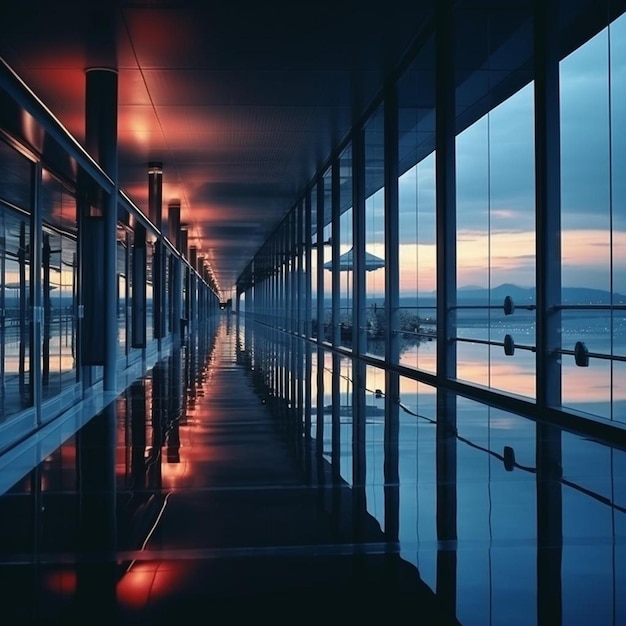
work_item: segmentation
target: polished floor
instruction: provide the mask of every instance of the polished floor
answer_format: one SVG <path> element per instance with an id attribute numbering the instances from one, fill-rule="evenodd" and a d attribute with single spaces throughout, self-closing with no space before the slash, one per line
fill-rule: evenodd
<path id="1" fill-rule="evenodd" d="M 273 623 L 298 623 L 310 619 L 385 617 L 394 622 L 402 620 L 408 608 L 434 623 L 447 623 L 446 610 L 420 577 L 417 568 L 399 557 L 396 544 L 387 543 L 378 523 L 365 512 L 356 515 L 348 485 L 330 487 L 312 479 L 312 463 L 305 469 L 254 388 L 250 374 L 237 357 L 235 335 L 224 325 L 194 354 L 187 349 L 157 364 L 146 379 L 137 382 L 0 499 L 2 607 L 3 624 L 55 623 L 172 624 L 181 619 L 199 619 L 201 623 L 247 623 L 270 617 Z"/>
<path id="2" fill-rule="evenodd" d="M 328 431 L 311 424 L 311 434 L 323 434 L 325 442 L 295 438 L 254 366 L 266 341 L 253 348 L 253 334 L 225 316 L 215 328 L 206 330 L 159 363 L 0 497 L 0 589 L 2 624 L 176 624 L 188 620 L 222 624 L 275 623 L 450 624 L 626 624 L 626 507 L 626 463 L 623 451 L 567 433 L 559 433 L 558 444 L 547 456 L 558 453 L 563 472 L 552 476 L 536 446 L 536 423 L 459 400 L 458 432 L 453 435 L 455 477 L 445 485 L 436 482 L 432 394 L 419 392 L 420 412 L 402 412 L 396 453 L 398 484 L 382 481 L 384 413 L 369 411 L 363 452 L 367 479 L 363 485 L 352 484 L 352 444 L 349 438 L 350 418 L 342 418 L 334 448 Z M 446 524 L 453 526 L 457 539 L 442 542 Z M 305 370 L 309 383 L 320 378 Z"/>

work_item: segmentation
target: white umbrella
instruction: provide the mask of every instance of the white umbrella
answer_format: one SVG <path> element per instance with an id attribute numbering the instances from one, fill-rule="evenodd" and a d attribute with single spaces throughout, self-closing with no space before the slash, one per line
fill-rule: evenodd
<path id="1" fill-rule="evenodd" d="M 340 256 L 338 265 L 339 271 L 353 272 L 354 266 L 354 255 L 353 248 L 352 248 Z M 384 267 L 385 263 L 384 259 L 365 251 L 365 271 L 373 271 Z M 351 297 L 349 274 L 347 278 L 346 290 L 348 299 L 352 298 Z M 323 267 L 329 270 L 333 270 L 333 264 L 332 259 L 325 263 Z"/>
<path id="2" fill-rule="evenodd" d="M 365 271 L 372 271 L 384 267 L 385 263 L 383 259 L 366 251 L 365 252 Z M 351 271 L 354 269 L 353 248 L 350 249 L 339 257 L 339 271 Z M 324 269 L 332 270 L 333 266 L 332 259 L 324 264 Z"/>

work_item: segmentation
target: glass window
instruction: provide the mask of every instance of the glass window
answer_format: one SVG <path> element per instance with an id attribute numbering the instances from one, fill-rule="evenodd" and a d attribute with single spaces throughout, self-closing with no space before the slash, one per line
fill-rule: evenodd
<path id="1" fill-rule="evenodd" d="M 329 342 L 332 341 L 332 328 L 334 321 L 332 317 L 332 247 L 331 243 L 334 235 L 332 230 L 331 215 L 332 179 L 330 167 L 323 175 L 324 203 L 324 221 L 323 240 L 321 245 L 323 245 L 323 259 L 324 263 L 323 284 L 322 286 L 323 290 L 324 314 L 323 322 L 324 326 L 324 340 Z"/>
<path id="2" fill-rule="evenodd" d="M 130 231 L 122 224 L 118 222 L 117 231 L 117 267 L 116 271 L 117 283 L 117 331 L 118 353 L 123 354 L 127 353 L 127 348 L 130 344 L 129 338 L 130 326 L 130 278 L 132 274 L 130 271 Z"/>
<path id="3" fill-rule="evenodd" d="M 32 405 L 32 381 L 30 376 L 31 342 L 31 254 L 32 244 L 29 211 L 31 207 L 31 177 L 32 167 L 31 162 L 0 140 L 0 360 L 0 424 L 12 415 Z"/>
<path id="4" fill-rule="evenodd" d="M 0 201 L 0 348 L 1 352 L 0 365 L 0 423 L 14 414 L 32 405 L 32 399 L 30 369 L 31 342 L 30 286 L 31 271 L 30 248 L 30 229 L 28 216 L 6 206 Z"/>
<path id="5" fill-rule="evenodd" d="M 535 317 L 534 308 L 535 266 L 533 100 L 533 85 L 528 85 L 466 129 L 457 138 L 457 296 L 458 377 L 482 385 L 531 397 L 535 395 L 535 362 L 533 350 L 535 343 Z M 515 303 L 514 316 L 505 315 L 504 300 L 508 297 Z M 507 335 L 516 347 L 512 354 L 505 353 L 504 345 Z"/>
<path id="6" fill-rule="evenodd" d="M 42 171 L 42 216 L 43 220 L 41 277 L 42 283 L 43 313 L 42 378 L 42 397 L 46 398 L 57 394 L 66 387 L 75 383 L 78 375 L 76 346 L 77 330 L 77 287 L 78 283 L 76 201 L 75 196 L 47 170 Z"/>
<path id="7" fill-rule="evenodd" d="M 366 195 L 365 210 L 365 321 L 367 344 L 367 353 L 384 358 L 385 310 L 385 251 L 384 166 L 384 111 L 381 105 L 367 123 L 365 129 L 365 191 Z"/>
<path id="8" fill-rule="evenodd" d="M 348 146 L 339 157 L 340 181 L 340 255 L 352 254 L 353 238 L 352 165 L 352 159 L 351 146 Z M 345 270 L 340 270 L 340 317 L 339 321 L 340 329 L 340 345 L 352 348 L 352 329 L 353 313 L 352 272 Z"/>
<path id="9" fill-rule="evenodd" d="M 429 41 L 403 76 L 398 87 L 399 101 L 399 157 L 400 165 L 399 192 L 399 295 L 400 299 L 399 326 L 393 330 L 400 333 L 400 363 L 434 373 L 436 368 L 436 233 L 434 126 L 434 53 L 433 42 Z"/>
<path id="10" fill-rule="evenodd" d="M 560 62 L 561 142 L 561 175 L 562 335 L 562 347 L 567 353 L 562 360 L 562 401 L 564 406 L 582 410 L 607 419 L 626 421 L 626 392 L 624 360 L 626 356 L 626 245 L 626 221 L 623 206 L 626 190 L 622 174 L 625 159 L 626 99 L 623 76 L 626 71 L 626 17 L 623 15 Z M 572 355 L 577 345 L 591 355 L 585 367 L 580 367 Z"/>

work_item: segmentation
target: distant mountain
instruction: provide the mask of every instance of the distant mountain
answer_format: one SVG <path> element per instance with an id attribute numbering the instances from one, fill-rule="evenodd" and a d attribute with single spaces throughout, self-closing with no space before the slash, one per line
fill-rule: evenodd
<path id="1" fill-rule="evenodd" d="M 535 288 L 522 287 L 508 283 L 495 287 L 490 290 L 472 285 L 459 287 L 457 291 L 457 299 L 465 304 L 473 303 L 498 303 L 503 302 L 506 296 L 510 296 L 516 304 L 535 304 Z M 562 304 L 611 304 L 611 298 L 610 291 L 582 287 L 562 287 Z M 626 294 L 613 293 L 613 304 L 626 304 Z M 418 295 L 418 300 L 422 303 L 435 298 L 435 291 Z"/>

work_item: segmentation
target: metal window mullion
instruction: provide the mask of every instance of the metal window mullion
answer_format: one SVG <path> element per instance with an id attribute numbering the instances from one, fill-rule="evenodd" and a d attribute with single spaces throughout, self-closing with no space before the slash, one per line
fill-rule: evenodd
<path id="1" fill-rule="evenodd" d="M 290 236 L 289 219 L 287 218 L 283 226 L 281 258 L 282 283 L 283 303 L 282 311 L 283 317 L 283 321 L 282 326 L 283 330 L 289 330 L 291 298 L 290 287 L 290 264 L 289 257 L 290 251 L 289 247 L 290 241 Z"/>
<path id="2" fill-rule="evenodd" d="M 268 248 L 268 270 L 270 273 L 268 279 L 268 288 L 266 313 L 267 321 L 273 327 L 275 324 L 272 314 L 272 308 L 278 306 L 277 287 L 277 275 L 275 269 L 274 242 L 270 240 L 270 244 Z"/>
<path id="3" fill-rule="evenodd" d="M 281 271 L 279 263 L 279 237 L 275 236 L 273 239 L 272 270 L 274 289 L 274 294 L 270 306 L 272 307 L 273 317 L 272 324 L 274 328 L 279 328 L 281 317 L 280 312 L 282 305 L 281 276 Z"/>
<path id="4" fill-rule="evenodd" d="M 31 311 L 31 325 L 32 323 L 30 354 L 31 400 L 36 412 L 36 420 L 38 427 L 42 422 L 41 402 L 42 398 L 42 365 L 41 361 L 43 334 L 43 313 L 41 277 L 43 222 L 42 195 L 42 162 L 36 162 L 32 167 L 31 205 L 32 209 L 30 226 L 32 230 L 29 237 L 31 249 L 30 253 Z"/>
<path id="5" fill-rule="evenodd" d="M 331 168 L 331 225 L 332 257 L 332 295 L 331 306 L 332 342 L 334 346 L 339 346 L 341 341 L 340 334 L 340 266 L 340 185 L 340 163 L 339 158 L 335 158 L 332 163 Z"/>
<path id="6" fill-rule="evenodd" d="M 317 246 L 317 294 L 316 298 L 317 310 L 317 339 L 318 343 L 323 342 L 325 337 L 324 328 L 324 227 L 324 179 L 321 175 L 317 182 L 316 202 L 317 238 L 316 236 Z"/>
<path id="7" fill-rule="evenodd" d="M 352 350 L 355 355 L 362 355 L 366 350 L 365 317 L 365 270 L 364 266 L 365 246 L 365 170 L 366 166 L 364 129 L 360 128 L 354 133 L 352 145 L 352 153 L 353 213 L 352 217 L 353 239 L 353 283 L 352 287 L 353 311 L 352 331 L 353 343 Z"/>
<path id="8" fill-rule="evenodd" d="M 353 489 L 357 513 L 364 507 L 364 489 L 366 474 L 366 442 L 365 389 L 366 363 L 359 358 L 366 350 L 365 315 L 365 273 L 364 264 L 365 242 L 365 171 L 366 167 L 365 150 L 365 130 L 360 128 L 353 134 L 352 147 L 353 219 L 352 223 L 353 235 L 353 313 L 352 330 L 353 352 L 356 358 L 352 360 L 353 366 L 352 377 L 353 381 L 352 392 L 353 415 L 352 438 Z"/>
<path id="9" fill-rule="evenodd" d="M 301 199 L 297 205 L 297 227 L 296 242 L 298 259 L 297 286 L 298 308 L 298 321 L 297 332 L 299 336 L 305 335 L 306 305 L 306 266 L 305 251 L 307 247 L 305 244 L 306 239 L 306 235 L 304 231 L 304 207 L 303 202 Z"/>
<path id="10" fill-rule="evenodd" d="M 282 313 L 281 328 L 284 330 L 288 328 L 289 308 L 289 295 L 288 291 L 289 287 L 288 237 L 289 235 L 288 220 L 286 220 L 281 229 L 279 262 L 281 281 L 281 315 Z"/>
<path id="11" fill-rule="evenodd" d="M 399 229 L 399 189 L 398 177 L 399 167 L 398 160 L 399 156 L 398 135 L 398 106 L 397 89 L 395 85 L 388 89 L 384 104 L 384 192 L 385 256 L 385 358 L 387 363 L 397 364 L 399 360 Z"/>
<path id="12" fill-rule="evenodd" d="M 313 314 L 312 305 L 312 282 L 313 278 L 311 269 L 312 263 L 312 221 L 311 198 L 310 188 L 306 193 L 304 203 L 304 236 L 303 241 L 306 258 L 305 259 L 305 327 L 304 331 L 306 337 L 311 337 L 313 332 L 312 323 Z"/>
<path id="13" fill-rule="evenodd" d="M 281 306 L 280 274 L 280 270 L 278 262 L 278 254 L 279 248 L 278 235 L 275 235 L 272 240 L 272 258 L 271 256 L 272 281 L 274 289 L 272 300 L 270 303 L 270 308 L 272 312 L 272 324 L 273 328 L 278 328 L 280 317 L 279 310 Z"/>
<path id="14" fill-rule="evenodd" d="M 384 103 L 384 197 L 385 259 L 385 355 L 386 363 L 398 364 L 399 360 L 399 190 L 398 176 L 399 168 L 398 106 L 397 89 L 395 84 L 388 88 Z M 399 375 L 386 367 L 385 372 L 385 413 L 384 436 L 384 505 L 385 533 L 387 541 L 397 541 L 399 536 L 399 404 L 400 400 Z"/>
<path id="15" fill-rule="evenodd" d="M 296 209 L 292 209 L 290 213 L 290 227 L 289 231 L 290 235 L 290 239 L 288 248 L 289 260 L 289 272 L 290 276 L 289 287 L 289 296 L 290 310 L 288 330 L 292 333 L 298 333 L 298 299 L 299 295 L 298 288 L 298 274 L 299 268 L 296 238 L 297 230 L 297 213 Z"/>
<path id="16" fill-rule="evenodd" d="M 279 301 L 278 316 L 278 321 L 277 326 L 282 329 L 285 329 L 286 316 L 285 312 L 286 304 L 285 287 L 286 283 L 285 278 L 285 261 L 284 256 L 285 252 L 285 229 L 283 224 L 280 230 L 277 240 L 276 253 L 277 278 L 278 284 Z"/>

